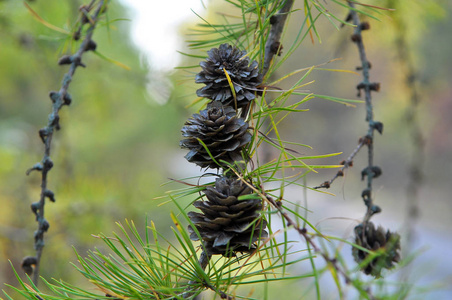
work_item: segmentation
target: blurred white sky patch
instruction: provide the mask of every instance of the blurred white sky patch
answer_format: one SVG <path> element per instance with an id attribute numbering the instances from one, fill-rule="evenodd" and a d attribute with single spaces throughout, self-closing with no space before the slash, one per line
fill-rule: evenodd
<path id="1" fill-rule="evenodd" d="M 169 99 L 174 88 L 171 81 L 165 75 L 173 70 L 180 63 L 182 55 L 177 52 L 183 49 L 183 37 L 179 36 L 179 30 L 183 23 L 187 22 L 191 19 L 195 20 L 196 16 L 193 12 L 200 13 L 204 11 L 202 0 L 121 0 L 121 2 L 130 8 L 132 16 L 131 18 L 132 26 L 132 39 L 141 50 L 145 61 L 149 66 L 151 71 L 148 75 L 148 80 L 147 87 L 149 98 L 160 104 L 165 104 Z"/>
<path id="2" fill-rule="evenodd" d="M 143 52 L 152 70 L 167 72 L 170 71 L 180 63 L 181 55 L 175 51 L 182 49 L 183 42 L 183 38 L 178 35 L 178 31 L 182 23 L 191 19 L 195 20 L 197 18 L 192 10 L 198 13 L 202 13 L 204 9 L 201 0 L 121 0 L 122 3 L 130 7 L 132 14 L 132 39 Z"/>

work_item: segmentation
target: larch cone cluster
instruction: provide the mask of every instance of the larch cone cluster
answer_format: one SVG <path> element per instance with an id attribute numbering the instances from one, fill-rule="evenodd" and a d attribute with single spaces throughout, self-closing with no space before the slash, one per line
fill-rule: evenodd
<path id="1" fill-rule="evenodd" d="M 243 172 L 249 159 L 249 155 L 246 149 L 252 140 L 251 128 L 246 120 L 240 117 L 237 110 L 248 106 L 259 95 L 258 88 L 262 81 L 257 62 L 251 61 L 246 52 L 238 49 L 228 44 L 222 44 L 217 48 L 213 48 L 207 52 L 208 58 L 200 63 L 202 71 L 196 75 L 195 83 L 201 83 L 205 86 L 197 90 L 197 95 L 210 100 L 205 109 L 193 115 L 185 123 L 182 129 L 183 138 L 180 143 L 181 147 L 190 151 L 185 157 L 188 161 L 197 165 L 202 168 L 222 169 L 223 173 L 216 181 L 213 186 L 208 186 L 204 191 L 204 199 L 196 201 L 192 204 L 201 212 L 189 212 L 188 216 L 193 224 L 188 227 L 193 241 L 201 240 L 208 255 L 218 254 L 228 257 L 235 256 L 237 252 L 251 253 L 257 249 L 257 241 L 268 236 L 266 229 L 267 224 L 261 213 L 263 206 L 263 201 L 255 192 L 255 188 L 252 184 L 241 177 L 236 176 L 234 172 L 227 172 L 230 168 L 234 168 L 235 172 Z"/>

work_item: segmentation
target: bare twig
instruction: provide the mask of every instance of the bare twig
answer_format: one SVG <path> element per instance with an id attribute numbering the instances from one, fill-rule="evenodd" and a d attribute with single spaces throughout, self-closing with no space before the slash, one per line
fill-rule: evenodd
<path id="1" fill-rule="evenodd" d="M 60 130 L 59 117 L 59 112 L 62 107 L 71 103 L 71 98 L 68 92 L 68 89 L 76 69 L 80 66 L 85 67 L 82 61 L 82 56 L 84 52 L 95 49 L 95 44 L 92 40 L 92 36 L 100 14 L 104 11 L 105 0 L 100 0 L 95 11 L 86 22 L 81 22 L 81 27 L 86 23 L 90 23 L 90 27 L 86 30 L 86 35 L 80 46 L 79 50 L 73 56 L 64 56 L 57 62 L 61 65 L 66 64 L 70 64 L 69 71 L 64 75 L 61 88 L 58 92 L 50 92 L 49 96 L 53 102 L 52 111 L 49 116 L 47 126 L 39 130 L 39 134 L 45 146 L 44 155 L 42 161 L 36 164 L 27 171 L 27 175 L 32 171 L 41 171 L 41 190 L 39 202 L 35 202 L 31 206 L 33 212 L 36 216 L 36 220 L 38 223 L 38 228 L 34 235 L 34 247 L 36 251 L 35 262 L 35 267 L 33 273 L 33 281 L 35 285 L 38 285 L 41 258 L 44 245 L 44 233 L 49 229 L 49 224 L 44 215 L 44 210 L 46 198 L 53 202 L 55 201 L 54 193 L 48 189 L 48 172 L 53 168 L 53 163 L 50 157 L 52 139 L 55 130 Z M 91 9 L 94 1 L 88 7 L 84 7 L 84 11 L 81 13 L 86 13 Z"/>
<path id="2" fill-rule="evenodd" d="M 269 70 L 273 59 L 275 55 L 280 55 L 282 49 L 282 45 L 280 41 L 282 33 L 286 24 L 286 21 L 295 0 L 280 0 L 285 2 L 282 7 L 277 13 L 273 15 L 270 19 L 271 26 L 265 46 L 264 59 L 261 63 L 262 72 L 262 77 L 265 78 L 267 73 Z M 270 152 L 269 147 L 266 146 L 262 148 L 263 155 L 265 160 L 268 161 L 270 160 Z M 242 111 L 242 117 L 248 116 L 250 106 Z M 266 127 L 268 124 L 269 120 L 265 118 L 263 126 Z"/>
<path id="3" fill-rule="evenodd" d="M 321 249 L 313 239 L 316 235 L 310 235 L 305 227 L 300 227 L 283 208 L 281 201 L 276 201 L 271 197 L 265 193 L 265 189 L 261 186 L 261 191 L 248 182 L 238 173 L 234 171 L 235 175 L 239 178 L 249 187 L 265 201 L 277 210 L 282 217 L 287 223 L 287 225 L 293 227 L 313 249 L 315 253 L 319 254 L 326 262 L 328 264 L 335 269 L 337 273 L 341 275 L 344 279 L 346 284 L 351 284 L 354 282 L 351 278 L 344 270 L 339 267 L 337 259 L 329 257 L 327 253 L 321 251 Z M 367 293 L 368 299 L 372 300 L 376 299 L 369 288 L 360 291 Z M 355 286 L 359 289 L 362 287 Z"/>
<path id="4" fill-rule="evenodd" d="M 356 45 L 358 49 L 361 65 L 358 69 L 362 70 L 363 80 L 357 87 L 359 96 L 362 90 L 364 91 L 366 110 L 366 120 L 368 123 L 368 131 L 365 137 L 368 150 L 368 166 L 361 172 L 363 180 L 367 175 L 367 188 L 362 193 L 362 197 L 367 208 L 363 223 L 367 223 L 370 219 L 372 215 L 381 211 L 379 207 L 373 204 L 372 191 L 372 183 L 373 179 L 381 175 L 381 169 L 378 167 L 373 165 L 373 158 L 374 154 L 373 150 L 374 134 L 374 129 L 382 133 L 383 127 L 383 123 L 374 121 L 373 116 L 373 110 L 371 94 L 372 91 L 378 91 L 380 87 L 379 83 L 371 83 L 369 73 L 371 65 L 367 58 L 363 41 L 362 31 L 370 28 L 369 23 L 361 23 L 357 11 L 353 9 L 355 4 L 353 2 L 349 2 L 349 6 L 351 7 L 350 14 L 352 22 L 355 26 L 352 40 Z"/>
<path id="5" fill-rule="evenodd" d="M 212 285 L 208 285 L 206 286 L 217 294 L 220 295 L 221 300 L 222 299 L 232 300 L 235 299 L 231 296 L 227 294 L 223 291 L 217 289 L 213 286 Z"/>
<path id="6" fill-rule="evenodd" d="M 265 55 L 263 64 L 262 69 L 262 74 L 264 78 L 270 67 L 271 62 L 274 56 L 280 51 L 281 47 L 280 41 L 282 32 L 284 28 L 287 17 L 293 5 L 294 0 L 285 0 L 284 6 L 280 10 L 278 13 L 271 17 L 270 21 L 272 25 L 266 42 L 265 49 Z"/>
<path id="7" fill-rule="evenodd" d="M 321 185 L 314 187 L 314 189 L 326 188 L 326 189 L 330 188 L 333 182 L 339 177 L 345 176 L 344 175 L 344 171 L 349 168 L 353 166 L 353 161 L 354 157 L 358 154 L 360 150 L 365 144 L 366 139 L 361 137 L 357 146 L 349 156 L 349 157 L 345 160 L 340 163 L 344 166 L 335 174 L 335 176 L 331 179 L 322 183 Z"/>
<path id="8" fill-rule="evenodd" d="M 372 215 L 381 211 L 380 207 L 373 204 L 372 191 L 372 180 L 382 174 L 381 168 L 373 164 L 374 152 L 373 154 L 374 132 L 376 129 L 381 135 L 383 131 L 383 123 L 373 120 L 373 109 L 371 91 L 379 91 L 381 85 L 376 82 L 370 82 L 370 78 L 369 74 L 371 65 L 367 58 L 363 40 L 362 31 L 370 29 L 370 25 L 366 22 L 361 22 L 357 12 L 354 8 L 355 3 L 349 0 L 350 11 L 348 16 L 354 25 L 354 32 L 351 39 L 357 46 L 361 64 L 357 69 L 362 71 L 363 79 L 357 86 L 358 96 L 361 96 L 361 93 L 364 92 L 366 108 L 366 120 L 368 124 L 367 134 L 360 139 L 357 146 L 345 161 L 340 163 L 344 165 L 335 175 L 331 180 L 323 182 L 321 185 L 314 187 L 314 189 L 329 188 L 334 181 L 339 177 L 344 175 L 344 170 L 353 165 L 354 158 L 364 145 L 367 145 L 368 151 L 368 166 L 361 171 L 362 179 L 367 178 L 367 188 L 363 190 L 362 197 L 367 208 L 363 222 L 365 223 L 369 221 Z"/>
<path id="9" fill-rule="evenodd" d="M 346 284 L 352 284 L 353 282 L 350 276 L 341 268 L 339 266 L 336 258 L 329 257 L 327 253 L 321 251 L 320 247 L 317 245 L 313 239 L 313 236 L 310 235 L 305 227 L 302 228 L 298 226 L 296 222 L 290 217 L 288 213 L 284 211 L 281 205 L 272 198 L 268 196 L 264 196 L 271 205 L 278 210 L 280 214 L 286 221 L 288 226 L 292 226 L 304 239 L 313 249 L 315 253 L 319 254 L 326 262 L 328 264 L 336 270 L 336 272 L 340 274 L 344 279 Z M 372 291 L 368 288 L 365 290 L 363 290 L 368 296 L 370 300 L 376 299 L 371 292 Z"/>

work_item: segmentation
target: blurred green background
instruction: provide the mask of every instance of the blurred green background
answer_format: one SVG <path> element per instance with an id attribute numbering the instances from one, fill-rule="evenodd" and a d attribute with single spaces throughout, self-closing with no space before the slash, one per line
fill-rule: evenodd
<path id="1" fill-rule="evenodd" d="M 100 53 L 132 68 L 126 70 L 91 53 L 84 55 L 85 69 L 79 67 L 69 89 L 74 101 L 61 111 L 61 129 L 54 137 L 51 155 L 55 165 L 50 173 L 49 187 L 55 192 L 57 201 L 46 205 L 46 216 L 50 224 L 43 256 L 42 276 L 46 278 L 61 278 L 70 282 L 85 282 L 68 262 L 76 262 L 72 246 L 82 255 L 89 249 L 103 246 L 90 234 L 107 233 L 116 230 L 115 222 L 130 218 L 143 227 L 146 218 L 152 219 L 161 231 L 170 235 L 170 205 L 159 206 L 164 201 L 153 199 L 180 185 L 161 186 L 169 179 L 200 175 L 199 169 L 184 161 L 185 152 L 179 149 L 180 129 L 185 121 L 198 107 L 185 107 L 195 99 L 194 72 L 161 72 L 151 69 L 130 37 L 134 16 L 126 5 L 113 1 L 108 11 L 110 22 L 122 17 L 131 20 L 112 22 L 109 31 L 105 25 L 97 28 L 94 35 Z M 449 258 L 452 245 L 451 222 L 452 118 L 452 61 L 450 57 L 452 46 L 452 3 L 448 1 L 372 1 L 382 6 L 398 6 L 395 12 L 382 12 L 378 21 L 367 18 L 372 29 L 363 33 L 368 57 L 372 63 L 371 80 L 381 82 L 381 92 L 374 94 L 375 118 L 385 124 L 384 133 L 375 139 L 375 163 L 383 168 L 383 176 L 375 181 L 376 201 L 384 211 L 374 221 L 402 234 L 408 232 L 406 225 L 408 204 L 407 189 L 414 147 L 406 117 L 410 104 L 410 93 L 413 87 L 405 84 L 406 70 L 398 59 L 400 30 L 404 28 L 409 58 L 415 69 L 416 86 L 420 94 L 418 120 L 425 142 L 424 154 L 421 159 L 423 177 L 419 190 L 419 218 L 414 229 L 415 236 L 408 250 L 426 249 L 412 264 L 412 281 L 434 289 L 429 295 L 438 299 L 450 299 L 452 293 L 446 282 L 452 282 L 452 264 Z M 51 106 L 48 91 L 59 89 L 61 80 L 68 68 L 57 66 L 57 59 L 68 52 L 65 35 L 48 29 L 35 19 L 20 0 L 2 0 L 0 6 L 0 282 L 18 284 L 8 260 L 18 269 L 23 256 L 33 255 L 33 233 L 37 226 L 29 205 L 39 199 L 41 177 L 37 172 L 25 177 L 25 171 L 42 158 L 44 148 L 37 133 L 46 123 Z M 364 106 L 349 107 L 316 99 L 305 104 L 311 111 L 288 117 L 280 126 L 283 139 L 310 145 L 314 150 L 302 149 L 306 154 L 345 153 L 321 163 L 335 164 L 348 156 L 366 130 Z M 365 212 L 360 195 L 364 185 L 360 180 L 360 171 L 365 166 L 366 155 L 363 151 L 355 161 L 355 167 L 347 172 L 345 178 L 337 180 L 331 190 L 336 197 L 318 193 L 308 193 L 312 221 L 322 220 L 321 228 L 347 238 L 352 221 L 335 221 L 330 218 L 360 219 Z M 351 28 L 336 29 L 324 18 L 317 23 L 322 41 L 306 39 L 298 50 L 277 72 L 278 77 L 296 69 L 323 63 L 335 58 L 343 59 L 329 64 L 327 68 L 354 70 L 359 63 L 356 48 L 350 41 Z M 361 79 L 358 75 L 314 70 L 308 79 L 316 81 L 307 87 L 310 92 L 357 100 L 355 87 Z M 82 1 L 35 0 L 29 4 L 43 19 L 56 26 L 70 30 Z M 289 43 L 302 22 L 303 12 L 298 10 L 290 19 L 285 41 Z M 308 177 L 308 186 L 315 186 L 335 175 L 333 171 L 323 171 Z M 210 19 L 220 18 L 215 12 L 229 8 L 218 1 L 211 1 L 208 10 Z M 345 18 L 346 10 L 326 1 L 330 11 Z M 149 88 L 153 77 L 168 84 Z M 300 191 L 294 189 L 288 194 L 298 201 Z M 181 65 L 194 65 L 200 61 L 183 61 Z M 157 101 L 169 91 L 167 101 Z M 289 80 L 279 87 L 286 88 L 291 85 Z"/>

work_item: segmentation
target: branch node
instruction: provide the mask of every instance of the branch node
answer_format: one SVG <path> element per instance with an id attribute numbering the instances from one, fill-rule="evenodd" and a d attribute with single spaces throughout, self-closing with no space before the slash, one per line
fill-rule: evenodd
<path id="1" fill-rule="evenodd" d="M 49 120 L 50 126 L 55 127 L 58 131 L 60 128 L 59 122 L 60 118 L 58 114 L 53 113 L 49 116 Z"/>
<path id="2" fill-rule="evenodd" d="M 272 15 L 270 18 L 269 23 L 272 25 L 276 24 L 278 20 L 277 19 L 277 15 L 275 14 L 276 15 Z"/>
<path id="3" fill-rule="evenodd" d="M 274 55 L 281 56 L 282 52 L 283 46 L 279 41 L 276 41 L 272 43 L 271 46 L 270 50 Z"/>
<path id="4" fill-rule="evenodd" d="M 382 173 L 382 171 L 380 167 L 376 166 L 369 166 L 365 168 L 361 171 L 362 180 L 364 180 L 365 176 L 372 176 L 372 178 L 378 178 Z"/>
<path id="5" fill-rule="evenodd" d="M 364 200 L 367 199 L 371 198 L 371 190 L 368 188 L 367 188 L 363 190 L 361 195 Z"/>
<path id="6" fill-rule="evenodd" d="M 351 40 L 356 43 L 358 43 L 362 41 L 362 38 L 360 34 L 356 33 L 355 33 L 351 36 Z"/>
<path id="7" fill-rule="evenodd" d="M 45 219 L 43 219 L 40 225 L 40 228 L 43 232 L 47 232 L 50 226 L 49 222 Z"/>
<path id="8" fill-rule="evenodd" d="M 76 42 L 77 41 L 80 39 L 81 35 L 81 26 L 75 33 L 74 31 L 73 38 Z"/>
<path id="9" fill-rule="evenodd" d="M 367 89 L 370 91 L 374 91 L 379 92 L 380 90 L 380 83 L 376 82 L 371 83 L 365 82 L 360 82 L 356 87 L 358 91 L 357 96 L 360 97 L 361 97 L 361 90 L 365 90 Z"/>
<path id="10" fill-rule="evenodd" d="M 97 47 L 96 41 L 95 43 L 91 38 L 86 45 L 85 49 L 83 50 L 86 51 L 95 51 Z"/>
<path id="11" fill-rule="evenodd" d="M 28 172 L 25 172 L 25 174 L 30 175 L 31 172 L 36 171 L 37 171 L 41 172 L 43 168 L 42 163 L 38 162 L 40 163 L 33 164 L 35 165 L 26 171 Z"/>
<path id="12" fill-rule="evenodd" d="M 368 146 L 373 144 L 373 137 L 370 135 L 366 135 L 366 136 L 359 138 L 359 144 L 367 145 Z"/>
<path id="13" fill-rule="evenodd" d="M 58 65 L 67 65 L 72 63 L 73 62 L 72 57 L 73 56 L 67 55 L 63 55 L 58 61 Z"/>
<path id="14" fill-rule="evenodd" d="M 35 248 L 36 250 L 40 248 L 44 245 L 43 236 L 44 232 L 40 228 L 34 232 Z"/>
<path id="15" fill-rule="evenodd" d="M 366 68 L 371 69 L 372 67 L 372 65 L 370 61 L 367 61 L 365 67 L 368 67 Z M 356 67 L 356 70 L 358 71 L 363 70 L 363 66 L 360 66 Z"/>
<path id="16" fill-rule="evenodd" d="M 353 160 L 349 160 L 349 161 L 344 160 L 340 162 L 340 164 L 345 166 L 346 167 L 353 167 Z"/>
<path id="17" fill-rule="evenodd" d="M 30 205 L 32 211 L 37 217 L 38 211 L 41 207 L 41 203 L 39 202 L 35 202 L 33 203 Z"/>
<path id="18" fill-rule="evenodd" d="M 87 66 L 81 62 L 81 57 L 79 56 L 77 56 L 73 58 L 73 62 L 77 65 L 75 66 L 80 66 L 84 68 Z"/>
<path id="19" fill-rule="evenodd" d="M 52 169 L 53 165 L 53 161 L 48 157 L 46 157 L 43 162 L 43 170 L 50 171 L 48 170 Z"/>
<path id="20" fill-rule="evenodd" d="M 365 21 L 363 22 L 361 22 L 359 26 L 360 30 L 368 30 L 370 29 L 370 25 L 369 22 Z"/>
<path id="21" fill-rule="evenodd" d="M 87 24 L 85 23 L 89 23 L 89 18 L 88 16 L 89 12 L 88 8 L 84 5 L 83 5 L 81 6 L 80 6 L 79 10 L 82 14 L 81 20 L 80 21 L 82 25 Z"/>
<path id="22" fill-rule="evenodd" d="M 383 132 L 383 123 L 379 121 L 374 121 L 370 123 L 371 128 L 373 128 L 373 129 L 378 131 L 381 135 Z"/>
<path id="23" fill-rule="evenodd" d="M 382 171 L 380 167 L 376 166 L 372 166 L 371 169 L 371 170 L 373 174 L 373 178 L 375 178 L 379 177 L 382 173 Z"/>
<path id="24" fill-rule="evenodd" d="M 379 92 L 380 91 L 380 87 L 381 87 L 380 83 L 376 82 L 372 83 L 369 84 L 369 88 L 372 92 L 373 91 Z"/>
<path id="25" fill-rule="evenodd" d="M 46 189 L 44 193 L 44 196 L 48 198 L 51 202 L 55 202 L 56 201 L 54 192 L 48 189 Z"/>
<path id="26" fill-rule="evenodd" d="M 29 276 L 32 275 L 34 266 L 36 266 L 37 262 L 37 258 L 34 256 L 27 256 L 25 257 L 24 257 L 21 263 L 21 267 L 25 273 L 29 275 Z"/>
<path id="27" fill-rule="evenodd" d="M 330 182 L 328 181 L 326 181 L 322 183 L 320 187 L 328 189 L 329 187 L 330 189 Z"/>
<path id="28" fill-rule="evenodd" d="M 43 143 L 46 144 L 46 141 L 49 134 L 49 128 L 47 127 L 45 127 L 39 130 L 39 135 Z"/>
<path id="29" fill-rule="evenodd" d="M 55 103 L 60 100 L 60 94 L 59 92 L 51 91 L 49 94 L 50 100 L 51 98 L 52 103 Z"/>
<path id="30" fill-rule="evenodd" d="M 371 215 L 373 215 L 381 212 L 382 211 L 380 207 L 376 205 L 372 205 L 370 209 L 371 213 Z"/>
<path id="31" fill-rule="evenodd" d="M 72 98 L 70 94 L 68 93 L 66 93 L 63 98 L 64 104 L 68 106 L 72 103 Z"/>

